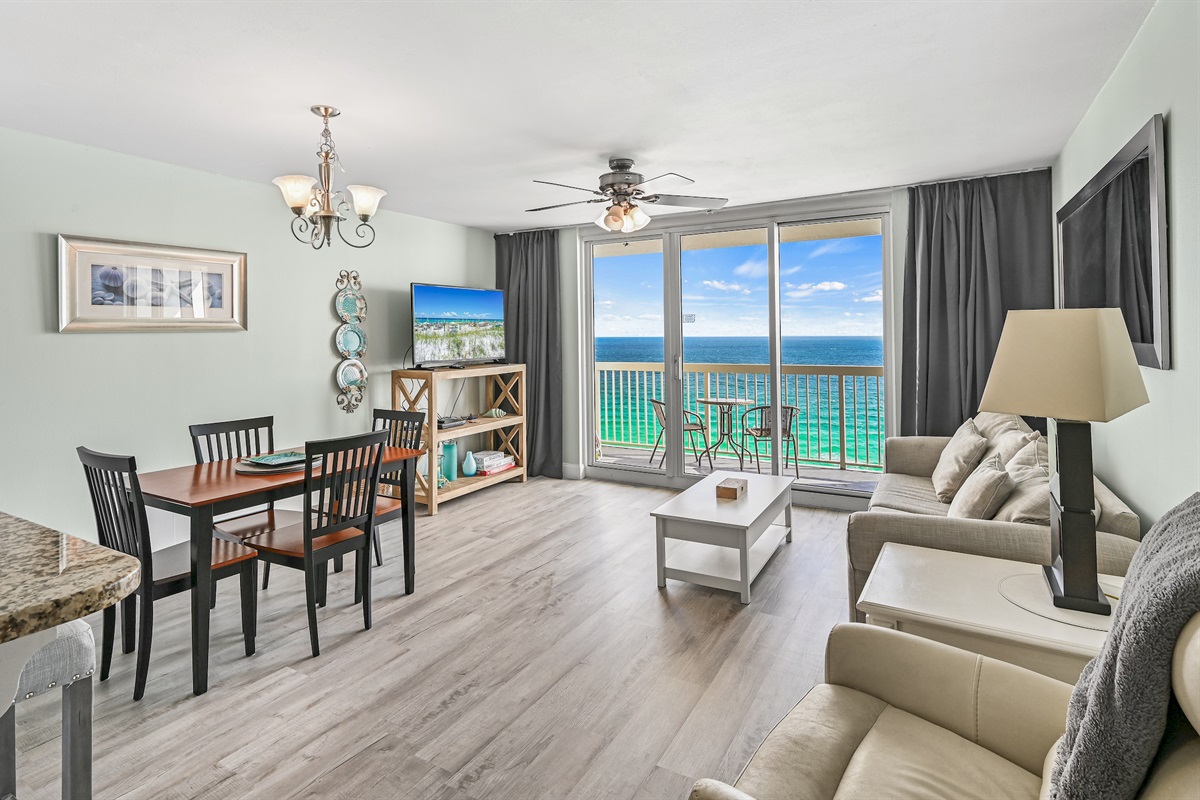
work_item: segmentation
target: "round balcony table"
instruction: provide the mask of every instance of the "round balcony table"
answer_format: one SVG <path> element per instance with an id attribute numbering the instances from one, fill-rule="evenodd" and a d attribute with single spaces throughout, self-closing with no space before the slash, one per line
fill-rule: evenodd
<path id="1" fill-rule="evenodd" d="M 700 456 L 708 455 L 710 459 L 723 442 L 727 442 L 736 453 L 739 461 L 739 470 L 744 468 L 744 456 L 746 452 L 741 446 L 739 442 L 735 442 L 732 436 L 733 430 L 733 407 L 755 406 L 755 401 L 747 399 L 732 397 L 712 396 L 696 399 L 699 404 L 718 407 L 718 438 Z"/>
<path id="2" fill-rule="evenodd" d="M 133 591 L 140 583 L 140 567 L 137 559 L 91 542 L 0 512 L 0 713 L 12 704 L 24 665 L 39 648 L 55 639 L 57 626 L 114 605 Z"/>

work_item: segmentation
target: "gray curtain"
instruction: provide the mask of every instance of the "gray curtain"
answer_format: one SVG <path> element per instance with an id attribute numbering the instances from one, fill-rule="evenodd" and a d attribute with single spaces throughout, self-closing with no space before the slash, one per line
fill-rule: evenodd
<path id="1" fill-rule="evenodd" d="M 561 478 L 563 453 L 561 334 L 559 307 L 558 231 L 548 230 L 496 235 L 496 287 L 504 290 L 507 360 L 526 364 L 526 464 L 529 475 Z"/>
<path id="2" fill-rule="evenodd" d="M 904 281 L 901 398 L 901 435 L 948 435 L 977 411 L 1008 310 L 1052 307 L 1055 303 L 1050 170 L 1046 170 L 913 187 L 909 189 L 909 222 Z"/>

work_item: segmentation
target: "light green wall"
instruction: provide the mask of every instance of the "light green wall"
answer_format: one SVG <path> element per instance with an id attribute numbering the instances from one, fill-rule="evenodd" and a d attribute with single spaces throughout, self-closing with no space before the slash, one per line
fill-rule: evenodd
<path id="1" fill-rule="evenodd" d="M 75 446 L 135 455 L 142 471 L 186 464 L 192 459 L 188 424 L 273 413 L 279 445 L 363 431 L 370 427 L 370 407 L 390 405 L 389 370 L 400 366 L 410 343 L 409 282 L 494 286 L 494 245 L 488 232 L 387 212 L 376 216 L 377 242 L 361 252 L 339 244 L 318 253 L 295 241 L 287 228 L 291 217 L 274 186 L 241 181 L 0 128 L 0 152 L 5 152 L 5 192 L 0 195 L 0 273 L 7 303 L 0 317 L 0 510 L 94 540 L 94 525 Z M 248 332 L 234 333 L 58 334 L 56 237 L 58 233 L 247 252 Z M 338 323 L 330 307 L 340 269 L 359 270 L 368 300 L 366 364 L 371 374 L 368 403 L 349 416 L 336 406 L 332 372 L 338 361 L 330 341 Z"/>
<path id="2" fill-rule="evenodd" d="M 1159 0 L 1117 67 L 1070 138 L 1053 167 L 1055 208 L 1060 208 L 1157 112 L 1165 115 L 1167 148 L 1168 234 L 1173 351 L 1173 370 L 1142 369 L 1151 404 L 1111 422 L 1092 426 L 1096 472 L 1142 516 L 1145 525 L 1200 488 L 1200 316 L 1195 312 L 1200 299 L 1200 54 L 1200 4 L 1191 1 Z"/>

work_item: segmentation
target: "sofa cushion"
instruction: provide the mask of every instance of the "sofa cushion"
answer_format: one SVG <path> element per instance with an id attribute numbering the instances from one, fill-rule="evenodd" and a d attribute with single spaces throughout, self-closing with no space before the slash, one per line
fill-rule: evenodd
<path id="1" fill-rule="evenodd" d="M 869 502 L 869 510 L 878 509 L 939 516 L 947 516 L 949 505 L 941 502 L 936 496 L 931 479 L 922 477 L 896 473 L 882 474 Z"/>
<path id="2" fill-rule="evenodd" d="M 932 482 L 937 498 L 944 503 L 949 503 L 963 483 L 979 463 L 988 447 L 988 440 L 979 433 L 973 421 L 968 419 L 960 426 L 944 449 L 932 476 Z"/>
<path id="3" fill-rule="evenodd" d="M 948 800 L 1015 798 L 1038 798 L 1041 786 L 1040 778 L 996 754 L 924 719 L 889 706 L 880 715 L 856 751 L 842 778 L 835 798 L 944 798 Z"/>
<path id="4" fill-rule="evenodd" d="M 1000 454 L 997 453 L 985 459 L 968 478 L 956 494 L 948 510 L 947 516 L 956 518 L 979 519 L 990 520 L 1015 488 L 1015 483 L 1003 465 Z"/>
<path id="5" fill-rule="evenodd" d="M 1047 440 L 1038 433 L 1034 438 L 1029 441 L 1005 463 L 1005 467 L 1012 476 L 1015 482 L 1019 483 L 1027 478 L 1039 476 L 1048 478 L 1050 474 L 1050 467 Z"/>
<path id="6" fill-rule="evenodd" d="M 1001 466 L 1005 466 L 1017 453 L 1030 443 L 1037 441 L 1042 435 L 1036 431 L 1026 432 L 1015 430 L 1008 430 L 989 440 L 989 447 L 985 452 L 982 461 L 985 461 L 994 456 L 999 457 Z"/>

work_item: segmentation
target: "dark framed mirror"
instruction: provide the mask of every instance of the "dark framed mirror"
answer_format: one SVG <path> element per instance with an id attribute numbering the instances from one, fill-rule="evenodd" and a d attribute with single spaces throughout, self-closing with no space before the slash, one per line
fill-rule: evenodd
<path id="1" fill-rule="evenodd" d="M 1060 248 L 1059 271 L 1059 305 L 1064 308 L 1118 307 L 1122 310 L 1139 364 L 1158 369 L 1170 369 L 1170 314 L 1168 276 L 1164 130 L 1163 115 L 1155 115 L 1057 214 Z"/>

